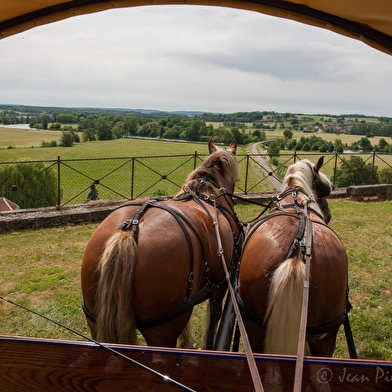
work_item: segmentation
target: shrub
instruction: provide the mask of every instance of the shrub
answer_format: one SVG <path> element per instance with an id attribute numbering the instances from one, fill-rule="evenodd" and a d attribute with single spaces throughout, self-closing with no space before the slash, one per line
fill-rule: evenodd
<path id="1" fill-rule="evenodd" d="M 336 175 L 335 185 L 338 187 L 345 187 L 354 185 L 372 184 L 372 166 L 370 163 L 366 163 L 363 159 L 357 156 L 350 156 L 349 160 L 343 158 L 340 168 L 337 170 Z M 373 179 L 373 183 L 378 183 L 378 178 L 377 167 L 374 167 Z"/>
<path id="2" fill-rule="evenodd" d="M 380 182 L 381 183 L 392 184 L 392 168 L 390 167 L 386 167 L 382 169 L 381 169 L 379 174 Z"/>
<path id="3" fill-rule="evenodd" d="M 52 206 L 57 204 L 57 177 L 54 170 L 45 166 L 42 162 L 29 163 L 23 162 L 4 166 L 0 171 L 0 194 L 4 196 L 20 206 L 21 209 Z"/>
<path id="4" fill-rule="evenodd" d="M 47 142 L 43 141 L 41 144 L 41 147 L 45 148 L 48 147 L 57 147 L 58 145 L 56 140 L 51 140 L 53 141 Z"/>
<path id="5" fill-rule="evenodd" d="M 60 142 L 60 145 L 63 147 L 69 147 L 73 146 L 73 142 L 74 142 L 72 133 L 68 131 L 64 131 L 63 130 L 62 135 Z"/>

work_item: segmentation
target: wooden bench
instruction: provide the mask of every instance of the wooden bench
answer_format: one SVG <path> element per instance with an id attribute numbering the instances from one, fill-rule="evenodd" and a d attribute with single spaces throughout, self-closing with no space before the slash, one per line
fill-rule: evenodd
<path id="1" fill-rule="evenodd" d="M 376 198 L 380 200 L 392 199 L 392 184 L 376 184 L 372 185 L 349 186 L 347 189 L 347 194 L 351 200 L 357 201 L 361 201 L 365 198 L 372 198 L 370 197 Z"/>

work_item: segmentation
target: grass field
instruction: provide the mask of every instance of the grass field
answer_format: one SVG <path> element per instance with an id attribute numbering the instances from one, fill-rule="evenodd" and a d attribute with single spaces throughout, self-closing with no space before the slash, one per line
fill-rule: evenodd
<path id="1" fill-rule="evenodd" d="M 11 149 L 6 148 L 0 151 L 1 156 L 0 161 L 11 161 L 28 159 L 37 160 L 42 160 L 55 159 L 59 156 L 63 159 L 86 158 L 107 158 L 118 157 L 172 155 L 181 154 L 190 154 L 196 151 L 203 154 L 208 153 L 208 148 L 206 143 L 192 143 L 172 142 L 124 138 L 107 141 L 100 141 L 75 143 L 73 147 L 59 147 L 43 148 L 39 147 L 41 143 L 32 139 L 28 139 L 24 141 L 29 147 L 18 147 Z M 59 132 L 53 131 L 36 131 L 39 132 L 54 132 L 59 140 L 61 136 Z M 2 130 L 0 127 L 0 140 L 2 140 Z M 47 141 L 52 140 L 50 134 Z M 21 131 L 24 133 L 29 131 Z"/>
<path id="2" fill-rule="evenodd" d="M 359 358 L 392 360 L 392 288 L 390 280 L 392 273 L 392 234 L 390 218 L 392 209 L 392 201 L 362 203 L 334 199 L 329 202 L 333 217 L 330 225 L 342 239 L 349 257 L 349 276 L 350 298 L 353 308 L 349 315 Z M 85 334 L 89 333 L 80 305 L 80 265 L 84 249 L 87 242 L 97 225 L 90 224 L 72 227 L 64 227 L 31 231 L 9 232 L 1 234 L 2 245 L 0 249 L 0 294 L 29 307 Z M 48 338 L 80 340 L 79 337 L 34 315 L 0 300 L 0 334 Z M 249 205 L 238 205 L 236 209 L 240 219 L 246 223 L 259 214 L 260 207 Z M 349 357 L 342 327 L 339 335 L 335 356 L 342 358 Z M 200 340 L 200 319 L 204 308 L 200 305 L 195 313 L 195 323 L 197 327 L 197 334 Z"/>
<path id="3" fill-rule="evenodd" d="M 206 152 L 206 143 L 170 142 L 155 140 L 127 139 L 119 139 L 107 141 L 100 141 L 75 143 L 73 147 L 55 147 L 41 148 L 42 141 L 49 142 L 53 140 L 60 141 L 61 135 L 60 131 L 14 129 L 2 127 L 0 126 L 0 161 L 11 161 L 28 159 L 37 160 L 41 160 L 56 159 L 59 155 L 62 159 L 81 158 L 102 158 L 157 155 L 191 154 L 197 151 L 203 154 Z M 316 135 L 332 142 L 337 139 L 341 139 L 343 143 L 350 145 L 362 137 L 358 135 L 338 135 L 325 133 L 321 133 Z M 267 139 L 283 137 L 283 130 L 277 130 L 273 131 L 265 130 Z M 294 131 L 294 139 L 303 136 L 308 138 L 311 134 L 300 131 Z M 249 153 L 249 146 L 239 146 L 238 153 Z M 378 144 L 380 137 L 373 137 L 371 140 L 372 146 Z"/>

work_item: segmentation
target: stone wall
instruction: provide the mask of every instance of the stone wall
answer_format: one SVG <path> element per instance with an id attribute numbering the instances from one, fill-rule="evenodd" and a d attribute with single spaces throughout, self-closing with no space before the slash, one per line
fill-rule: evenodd
<path id="1" fill-rule="evenodd" d="M 0 212 L 0 232 L 18 230 L 35 229 L 47 227 L 57 227 L 67 225 L 73 226 L 78 224 L 97 223 L 103 220 L 114 210 L 127 200 L 113 202 L 105 201 L 95 201 L 80 205 L 69 206 L 59 210 L 54 207 L 47 208 L 19 210 Z M 253 202 L 261 204 L 267 204 L 277 193 L 264 193 L 262 194 L 238 194 L 242 199 L 235 199 L 236 203 L 244 204 L 248 202 Z M 347 191 L 350 188 L 340 188 L 332 192 L 329 198 L 344 198 L 350 196 Z M 370 190 L 364 187 L 364 196 L 359 200 L 365 200 Z M 356 196 L 360 194 L 360 189 L 355 189 Z"/>

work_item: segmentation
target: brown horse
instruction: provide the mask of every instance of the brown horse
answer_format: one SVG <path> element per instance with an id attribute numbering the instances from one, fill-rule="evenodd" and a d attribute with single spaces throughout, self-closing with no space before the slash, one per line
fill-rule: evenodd
<path id="1" fill-rule="evenodd" d="M 306 261 L 310 263 L 310 280 L 306 343 L 306 354 L 317 356 L 333 356 L 338 328 L 345 320 L 346 310 L 348 270 L 348 260 L 343 244 L 338 237 L 327 225 L 331 217 L 326 198 L 330 194 L 332 187 L 330 180 L 319 171 L 323 163 L 323 156 L 315 166 L 308 160 L 299 161 L 289 167 L 282 185 L 282 193 L 276 198 L 268 214 L 254 225 L 246 235 L 240 264 L 238 286 L 238 297 L 242 310 L 244 322 L 252 349 L 257 352 L 294 355 L 297 353 L 303 297 Z M 308 245 L 312 247 L 309 261 L 305 256 Z"/>
<path id="2" fill-rule="evenodd" d="M 126 203 L 109 215 L 97 228 L 86 247 L 81 269 L 82 303 L 93 338 L 103 342 L 137 344 L 136 329 L 140 331 L 148 345 L 174 347 L 181 334 L 181 347 L 192 347 L 193 337 L 188 325 L 194 306 L 209 298 L 209 305 L 214 305 L 209 327 L 209 338 L 205 345 L 212 348 L 214 331 L 219 320 L 222 300 L 227 288 L 221 256 L 214 224 L 218 222 L 225 262 L 229 268 L 242 244 L 242 228 L 235 214 L 231 195 L 238 177 L 238 165 L 235 157 L 237 145 L 234 140 L 227 150 L 219 149 L 211 140 L 208 145 L 210 154 L 201 165 L 189 175 L 180 193 L 173 198 L 134 200 Z"/>

